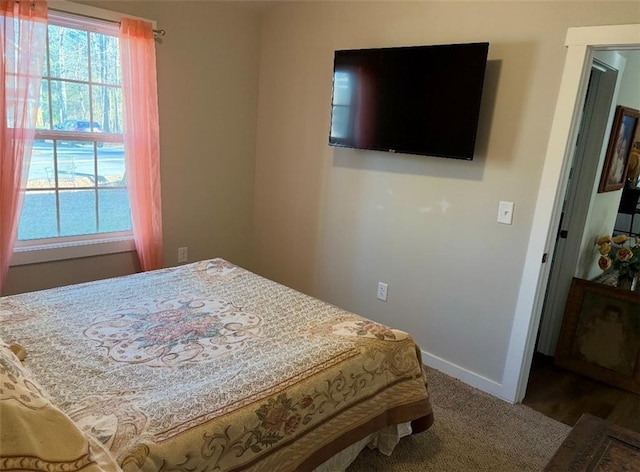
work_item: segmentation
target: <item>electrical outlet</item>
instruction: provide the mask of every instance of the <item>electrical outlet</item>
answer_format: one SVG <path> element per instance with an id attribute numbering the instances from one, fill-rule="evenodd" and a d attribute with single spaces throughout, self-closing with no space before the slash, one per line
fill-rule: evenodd
<path id="1" fill-rule="evenodd" d="M 388 286 L 389 285 L 383 282 L 379 282 L 378 285 L 377 293 L 377 297 L 378 299 L 386 302 L 387 300 Z"/>
<path id="2" fill-rule="evenodd" d="M 181 247 L 179 248 L 178 249 L 178 262 L 187 262 L 188 260 L 188 248 L 186 247 Z"/>

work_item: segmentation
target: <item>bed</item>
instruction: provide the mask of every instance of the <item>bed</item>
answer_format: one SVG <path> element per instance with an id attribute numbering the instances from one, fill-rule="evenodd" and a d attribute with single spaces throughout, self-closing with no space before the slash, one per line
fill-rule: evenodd
<path id="1" fill-rule="evenodd" d="M 389 454 L 401 436 L 424 431 L 434 420 L 419 348 L 408 334 L 368 320 L 264 278 L 219 258 L 182 266 L 89 283 L 0 298 L 0 371 L 4 385 L 0 390 L 0 469 L 92 470 L 325 471 L 342 470 L 366 444 L 375 444 Z M 53 439 L 54 445 L 43 447 L 36 442 Z M 18 360 L 20 347 L 27 351 L 23 362 Z M 53 427 L 57 434 L 46 434 Z"/>

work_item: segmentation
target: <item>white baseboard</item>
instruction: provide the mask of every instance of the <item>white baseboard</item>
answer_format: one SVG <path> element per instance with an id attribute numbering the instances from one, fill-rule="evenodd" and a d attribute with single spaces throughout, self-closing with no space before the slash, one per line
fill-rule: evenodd
<path id="1" fill-rule="evenodd" d="M 503 396 L 503 385 L 492 380 L 470 371 L 450 362 L 422 350 L 421 352 L 424 364 L 459 380 L 471 386 L 502 399 L 510 403 L 514 402 Z"/>

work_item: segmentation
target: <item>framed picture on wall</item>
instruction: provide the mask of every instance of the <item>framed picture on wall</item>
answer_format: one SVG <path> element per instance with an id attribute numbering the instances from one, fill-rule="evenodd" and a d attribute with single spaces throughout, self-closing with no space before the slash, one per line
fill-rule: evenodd
<path id="1" fill-rule="evenodd" d="M 629 157 L 633 146 L 640 117 L 640 111 L 619 105 L 616 108 L 612 129 L 608 143 L 607 150 L 599 184 L 598 193 L 608 192 L 621 189 L 624 185 L 626 177 L 627 165 L 629 161 Z"/>
<path id="2" fill-rule="evenodd" d="M 561 367 L 636 393 L 640 393 L 640 293 L 582 279 L 574 278 L 571 285 L 560 335 L 555 355 L 555 364 Z"/>
<path id="3" fill-rule="evenodd" d="M 630 154 L 627 166 L 627 174 L 626 178 L 629 187 L 640 189 L 640 122 L 636 129 L 636 133 Z"/>

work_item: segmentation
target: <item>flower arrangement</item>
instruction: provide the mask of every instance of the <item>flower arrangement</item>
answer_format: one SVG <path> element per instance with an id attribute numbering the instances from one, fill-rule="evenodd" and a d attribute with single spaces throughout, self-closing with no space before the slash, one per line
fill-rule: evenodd
<path id="1" fill-rule="evenodd" d="M 626 235 L 622 234 L 614 237 L 607 235 L 600 237 L 596 243 L 598 245 L 600 256 L 598 262 L 598 266 L 604 271 L 608 270 L 612 268 L 618 271 L 619 277 L 625 277 L 632 279 L 640 273 L 640 245 L 635 238 L 632 246 L 631 239 Z"/>

